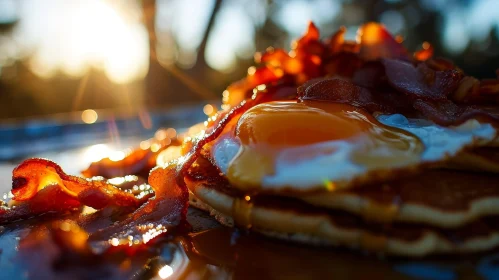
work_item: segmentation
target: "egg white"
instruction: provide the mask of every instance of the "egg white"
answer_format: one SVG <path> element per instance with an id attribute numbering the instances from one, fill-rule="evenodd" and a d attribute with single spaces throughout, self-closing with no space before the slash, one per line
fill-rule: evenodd
<path id="1" fill-rule="evenodd" d="M 430 121 L 421 119 L 409 119 L 400 114 L 394 114 L 392 115 L 381 115 L 377 116 L 378 121 L 386 125 L 399 128 L 412 133 L 421 139 L 426 148 L 421 157 L 423 162 L 427 162 L 438 161 L 448 157 L 452 157 L 466 147 L 484 146 L 494 140 L 497 132 L 489 123 L 481 123 L 476 120 L 472 119 L 458 126 L 444 127 L 437 125 Z"/>

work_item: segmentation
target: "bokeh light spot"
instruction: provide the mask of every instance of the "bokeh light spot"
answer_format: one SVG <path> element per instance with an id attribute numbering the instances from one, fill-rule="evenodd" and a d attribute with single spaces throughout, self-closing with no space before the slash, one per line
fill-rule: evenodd
<path id="1" fill-rule="evenodd" d="M 98 118 L 98 115 L 96 111 L 91 109 L 88 109 L 83 111 L 81 117 L 83 122 L 87 124 L 92 124 L 96 122 Z"/>
<path id="2" fill-rule="evenodd" d="M 211 115 L 214 111 L 214 107 L 210 104 L 206 104 L 203 108 L 204 115 L 205 114 L 209 116 L 211 116 Z"/>
<path id="3" fill-rule="evenodd" d="M 167 265 L 165 265 L 158 271 L 158 275 L 161 279 L 165 279 L 169 277 L 173 274 L 173 270 L 171 266 Z"/>

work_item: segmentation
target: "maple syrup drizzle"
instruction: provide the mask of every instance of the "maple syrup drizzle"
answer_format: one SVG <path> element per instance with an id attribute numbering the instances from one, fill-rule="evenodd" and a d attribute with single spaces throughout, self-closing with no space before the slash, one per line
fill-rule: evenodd
<path id="1" fill-rule="evenodd" d="M 366 232 L 362 232 L 364 233 L 361 233 L 360 238 L 358 242 L 360 248 L 364 250 L 380 253 L 382 253 L 386 251 L 386 247 L 388 244 L 388 238 L 384 235 L 374 235 L 370 233 Z"/>
<path id="2" fill-rule="evenodd" d="M 360 213 L 363 218 L 367 221 L 371 222 L 388 223 L 392 223 L 398 215 L 400 209 L 400 205 L 394 204 L 385 205 L 369 200 L 371 201 L 366 201 L 361 203 L 360 209 Z"/>
<path id="3" fill-rule="evenodd" d="M 239 198 L 234 198 L 232 205 L 232 216 L 236 225 L 242 228 L 246 229 L 250 229 L 252 226 L 252 217 L 253 203 L 250 196 L 245 196 L 243 199 Z"/>

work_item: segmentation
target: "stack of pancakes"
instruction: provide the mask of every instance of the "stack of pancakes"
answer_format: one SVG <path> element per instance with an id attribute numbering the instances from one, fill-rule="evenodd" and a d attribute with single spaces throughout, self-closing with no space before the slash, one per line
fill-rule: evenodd
<path id="1" fill-rule="evenodd" d="M 498 170 L 499 164 L 495 140 L 466 149 L 435 164 L 421 166 L 411 170 L 394 170 L 394 179 L 378 182 L 358 184 L 354 187 L 337 189 L 332 181 L 325 181 L 323 186 L 304 192 L 291 188 L 286 188 L 269 192 L 249 191 L 243 187 L 231 184 L 210 153 L 214 147 L 205 147 L 203 155 L 191 168 L 185 180 L 191 192 L 190 202 L 193 206 L 208 211 L 221 223 L 228 226 L 237 226 L 269 236 L 310 244 L 344 246 L 385 254 L 409 256 L 422 256 L 430 254 L 467 253 L 486 251 L 499 246 L 499 175 L 489 171 Z"/>
<path id="2" fill-rule="evenodd" d="M 191 193 L 191 205 L 210 212 L 221 223 L 228 226 L 238 225 L 270 236 L 312 244 L 342 245 L 390 254 L 413 256 L 420 256 L 437 253 L 448 253 L 459 252 L 468 253 L 489 250 L 499 245 L 499 175 L 475 173 L 450 170 L 427 170 L 409 177 L 381 184 L 368 185 L 345 191 L 318 193 L 299 196 L 283 196 L 267 195 L 250 197 L 230 186 L 224 178 L 218 176 L 218 170 L 210 169 L 210 165 L 197 163 L 191 170 L 188 180 Z"/>

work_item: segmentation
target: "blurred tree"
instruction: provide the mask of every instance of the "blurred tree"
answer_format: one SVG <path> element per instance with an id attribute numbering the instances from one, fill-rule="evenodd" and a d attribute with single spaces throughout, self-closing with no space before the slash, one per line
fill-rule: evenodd
<path id="1" fill-rule="evenodd" d="M 320 19 L 321 35 L 326 38 L 340 26 L 345 25 L 350 28 L 348 35 L 352 39 L 358 26 L 367 21 L 386 21 L 389 28 L 394 28 L 390 24 L 395 23 L 399 24 L 397 33 L 404 37 L 404 44 L 411 50 L 419 49 L 422 42 L 427 41 L 434 46 L 436 55 L 451 59 L 469 74 L 479 77 L 495 77 L 495 70 L 499 65 L 499 26 L 490 29 L 489 35 L 483 40 L 470 41 L 462 53 L 453 53 L 448 48 L 448 42 L 444 42 L 444 31 L 451 11 L 458 10 L 465 14 L 477 1 L 451 1 L 444 7 L 433 5 L 431 1 L 335 0 L 309 0 L 291 0 L 229 1 L 213 0 L 214 5 L 210 5 L 209 18 L 200 37 L 196 63 L 189 69 L 183 69 L 181 63 L 176 64 L 174 60 L 182 45 L 176 42 L 171 30 L 162 31 L 159 35 L 168 37 L 172 63 L 159 63 L 156 54 L 158 43 L 156 24 L 159 0 L 136 0 L 142 7 L 143 22 L 148 32 L 149 54 L 149 71 L 144 80 L 124 85 L 119 85 L 112 82 L 99 70 L 90 70 L 81 78 L 69 77 L 59 72 L 52 78 L 47 79 L 35 75 L 30 68 L 30 55 L 19 60 L 3 64 L 0 53 L 0 119 L 33 116 L 86 109 L 111 108 L 120 108 L 133 112 L 143 109 L 144 105 L 148 108 L 155 108 L 189 102 L 206 102 L 206 100 L 218 100 L 221 93 L 229 83 L 244 76 L 248 67 L 254 63 L 252 59 L 238 57 L 235 69 L 228 73 L 216 71 L 208 66 L 205 55 L 208 41 L 213 32 L 217 17 L 224 8 L 239 5 L 238 10 L 246 11 L 253 22 L 254 30 L 254 45 L 257 51 L 263 51 L 269 46 L 289 48 L 289 43 L 295 35 L 279 19 L 285 6 L 300 3 L 299 7 L 311 8 L 306 14 L 317 19 L 317 15 L 309 11 L 317 11 L 317 7 L 335 7 L 336 11 L 322 13 Z M 3 42 L 12 42 L 15 37 L 11 34 L 19 23 L 15 22 L 0 23 L 0 51 Z M 305 13 L 299 10 L 288 10 L 292 19 L 294 14 Z M 163 2 L 175 8 L 174 1 Z M 252 10 L 251 5 L 261 5 L 257 8 Z M 318 6 L 312 9 L 313 4 Z M 172 24 L 171 29 L 176 27 Z"/>
<path id="2" fill-rule="evenodd" d="M 209 78 L 214 70 L 209 67 L 206 62 L 205 55 L 206 44 L 212 30 L 216 16 L 222 4 L 222 0 L 216 0 L 207 25 L 200 45 L 197 51 L 197 58 L 196 62 L 192 68 L 185 70 L 180 69 L 174 63 L 170 66 L 162 66 L 158 61 L 156 53 L 156 48 L 157 44 L 155 27 L 156 5 L 156 0 L 143 0 L 143 11 L 145 24 L 147 28 L 149 37 L 150 55 L 149 70 L 145 80 L 146 86 L 146 104 L 151 107 L 155 107 L 159 104 L 174 104 L 190 102 L 194 100 L 208 100 L 217 99 L 219 95 L 210 90 L 213 86 L 212 79 Z"/>

